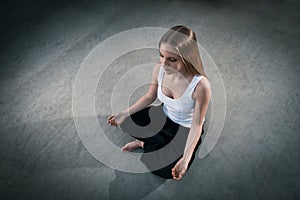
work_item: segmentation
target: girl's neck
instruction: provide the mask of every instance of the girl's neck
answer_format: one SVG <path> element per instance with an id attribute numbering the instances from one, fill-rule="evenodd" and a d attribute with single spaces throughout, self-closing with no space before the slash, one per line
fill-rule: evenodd
<path id="1" fill-rule="evenodd" d="M 170 79 L 177 82 L 179 81 L 183 81 L 190 80 L 193 75 L 184 70 L 185 71 L 179 72 L 180 71 L 175 71 L 174 73 L 167 75 Z"/>

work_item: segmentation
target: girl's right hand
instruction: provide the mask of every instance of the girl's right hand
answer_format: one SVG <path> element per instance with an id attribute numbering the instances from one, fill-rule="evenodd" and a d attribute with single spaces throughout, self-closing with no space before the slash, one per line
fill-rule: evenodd
<path id="1" fill-rule="evenodd" d="M 123 123 L 127 117 L 126 116 L 125 114 L 121 112 L 121 113 L 114 114 L 110 116 L 109 115 L 108 122 L 109 124 L 113 126 L 117 126 L 116 127 Z"/>

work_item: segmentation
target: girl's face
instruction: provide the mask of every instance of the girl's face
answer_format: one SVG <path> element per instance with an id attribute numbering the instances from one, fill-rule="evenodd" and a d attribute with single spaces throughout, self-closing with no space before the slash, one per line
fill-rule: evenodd
<path id="1" fill-rule="evenodd" d="M 166 74 L 171 74 L 177 72 L 183 73 L 185 71 L 184 64 L 182 60 L 178 54 L 176 54 L 176 50 L 173 49 L 175 48 L 171 48 L 164 44 L 161 44 L 159 51 L 160 57 L 160 62 L 162 65 L 164 69 Z"/>

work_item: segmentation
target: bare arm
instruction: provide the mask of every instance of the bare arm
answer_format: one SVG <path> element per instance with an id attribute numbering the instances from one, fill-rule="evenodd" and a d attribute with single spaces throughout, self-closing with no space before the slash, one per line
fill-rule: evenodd
<path id="1" fill-rule="evenodd" d="M 119 125 L 129 116 L 145 108 L 155 101 L 155 100 L 157 96 L 157 91 L 158 85 L 157 78 L 159 70 L 160 65 L 158 63 L 154 68 L 152 72 L 152 76 L 150 85 L 147 93 L 144 95 L 131 106 L 125 110 L 121 112 L 114 115 L 111 115 L 108 119 L 108 123 L 115 126 Z"/>
<path id="2" fill-rule="evenodd" d="M 197 144 L 201 136 L 203 121 L 208 108 L 211 96 L 211 88 L 209 82 L 207 78 L 203 78 L 199 83 L 196 88 L 194 93 L 195 105 L 193 116 L 192 124 L 188 135 L 184 151 L 183 156 L 177 163 L 173 169 L 172 170 L 173 178 L 176 180 L 180 180 L 185 173 L 194 151 Z"/>
<path id="3" fill-rule="evenodd" d="M 206 77 L 201 80 L 201 84 L 198 84 L 198 85 L 195 91 L 195 107 L 194 111 L 192 124 L 189 133 L 185 147 L 183 158 L 188 162 L 189 162 L 191 158 L 195 148 L 201 136 L 202 129 L 204 117 L 205 117 L 209 104 L 211 96 L 211 90 L 210 85 Z"/>

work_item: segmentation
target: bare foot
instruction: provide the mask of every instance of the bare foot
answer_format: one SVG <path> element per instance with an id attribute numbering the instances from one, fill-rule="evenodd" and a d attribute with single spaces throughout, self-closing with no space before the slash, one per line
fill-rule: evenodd
<path id="1" fill-rule="evenodd" d="M 129 152 L 135 150 L 137 148 L 143 148 L 144 142 L 137 140 L 130 142 L 126 144 L 126 145 L 121 148 L 122 151 L 125 152 Z"/>

